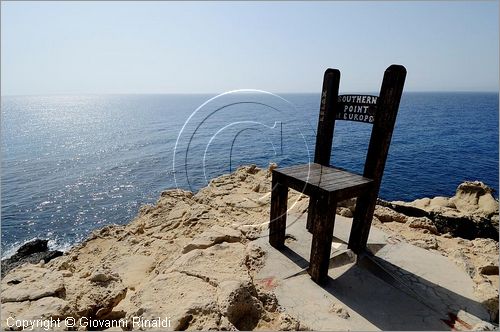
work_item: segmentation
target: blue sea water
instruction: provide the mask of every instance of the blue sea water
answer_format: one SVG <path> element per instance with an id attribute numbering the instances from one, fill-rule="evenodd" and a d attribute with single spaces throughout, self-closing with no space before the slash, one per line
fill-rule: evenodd
<path id="1" fill-rule="evenodd" d="M 214 177 L 234 170 L 238 165 L 254 163 L 264 168 L 272 161 L 284 166 L 302 163 L 313 159 L 320 94 L 286 94 L 278 96 L 253 91 L 228 94 L 212 99 L 213 95 L 104 95 L 68 96 L 2 96 L 1 113 L 1 225 L 2 257 L 8 256 L 21 244 L 34 237 L 51 238 L 51 246 L 63 249 L 83 239 L 94 229 L 110 224 L 125 224 L 133 218 L 141 205 L 155 202 L 162 190 L 176 187 L 196 191 Z M 499 136 L 498 93 L 404 93 L 402 100 L 381 189 L 380 196 L 387 200 L 411 200 L 423 197 L 452 196 L 458 184 L 466 180 L 481 180 L 498 191 Z M 362 173 L 371 127 L 367 124 L 341 121 L 336 123 L 332 164 Z"/>

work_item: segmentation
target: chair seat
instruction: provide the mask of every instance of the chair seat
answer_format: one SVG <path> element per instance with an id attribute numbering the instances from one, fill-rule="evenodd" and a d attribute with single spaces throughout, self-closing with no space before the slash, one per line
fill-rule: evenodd
<path id="1" fill-rule="evenodd" d="M 315 163 L 299 165 L 284 168 L 280 168 L 273 170 L 273 176 L 277 177 L 278 182 L 285 184 L 289 187 L 310 196 L 325 194 L 333 195 L 336 200 L 342 200 L 358 196 L 372 186 L 374 181 L 357 174 L 351 173 L 347 171 L 332 167 L 325 166 Z"/>

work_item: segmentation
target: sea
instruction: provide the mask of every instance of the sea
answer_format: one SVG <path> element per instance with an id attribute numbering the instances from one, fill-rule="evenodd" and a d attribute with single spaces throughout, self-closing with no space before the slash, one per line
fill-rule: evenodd
<path id="1" fill-rule="evenodd" d="M 179 188 L 196 192 L 214 177 L 232 172 L 240 165 L 254 164 L 265 169 L 271 162 L 286 166 L 313 161 L 320 99 L 320 94 L 276 94 L 255 90 L 239 90 L 220 94 L 32 96 L 3 96 L 1 100 L 1 241 L 2 257 L 9 257 L 22 244 L 34 238 L 50 238 L 50 248 L 64 250 L 84 239 L 95 229 L 112 224 L 125 224 L 132 220 L 142 205 L 156 202 L 161 192 L 167 189 Z M 424 197 L 452 196 L 460 183 L 467 180 L 481 180 L 498 192 L 499 156 L 499 93 L 408 93 L 403 94 L 379 196 L 386 200 L 412 200 Z M 358 122 L 336 121 L 331 164 L 362 174 L 372 125 Z"/>

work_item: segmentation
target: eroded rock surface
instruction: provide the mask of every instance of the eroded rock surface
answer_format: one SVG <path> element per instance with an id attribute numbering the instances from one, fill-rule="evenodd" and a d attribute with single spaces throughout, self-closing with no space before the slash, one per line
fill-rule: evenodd
<path id="1" fill-rule="evenodd" d="M 395 237 L 402 239 L 425 249 L 436 251 L 452 260 L 466 272 L 476 283 L 476 295 L 489 310 L 492 321 L 498 322 L 498 289 L 499 285 L 498 266 L 499 255 L 498 232 L 498 220 L 499 204 L 492 194 L 492 190 L 480 181 L 466 182 L 458 186 L 455 196 L 448 198 L 444 197 L 426 198 L 419 199 L 412 202 L 381 202 L 385 207 L 384 211 L 392 208 L 400 214 L 404 212 L 408 215 L 406 224 L 400 224 L 398 220 L 374 225 L 390 233 Z M 388 219 L 393 214 L 386 214 Z"/>
<path id="2" fill-rule="evenodd" d="M 168 316 L 172 323 L 171 329 L 205 330 L 210 329 L 233 330 L 237 329 L 290 330 L 308 329 L 298 319 L 281 310 L 271 290 L 254 283 L 253 278 L 266 258 L 266 254 L 253 240 L 268 227 L 271 171 L 250 166 L 239 168 L 236 172 L 216 178 L 196 194 L 178 189 L 164 191 L 156 204 L 142 207 L 138 215 L 130 224 L 123 226 L 108 226 L 95 231 L 87 240 L 79 244 L 63 255 L 43 265 L 29 263 L 16 267 L 2 279 L 2 314 L 22 319 L 38 318 L 91 317 L 97 320 L 132 320 L 134 316 L 149 319 Z M 441 232 L 432 219 L 424 215 L 410 216 L 385 206 L 378 206 L 373 224 L 401 239 L 447 256 L 467 271 L 476 283 L 478 296 L 491 312 L 498 311 L 498 241 L 480 238 L 470 240 L 454 237 L 452 233 Z M 483 218 L 493 218 L 494 202 L 486 196 L 492 193 L 485 189 L 471 189 L 469 184 L 457 191 L 456 199 L 441 198 L 419 203 L 422 208 L 439 205 L 441 210 L 454 209 L 464 216 L 468 213 Z M 293 211 L 299 213 L 307 211 L 308 198 L 290 189 L 288 205 Z M 348 216 L 355 210 L 355 199 L 339 203 L 339 213 Z M 348 309 L 333 306 L 331 311 L 349 320 Z"/>

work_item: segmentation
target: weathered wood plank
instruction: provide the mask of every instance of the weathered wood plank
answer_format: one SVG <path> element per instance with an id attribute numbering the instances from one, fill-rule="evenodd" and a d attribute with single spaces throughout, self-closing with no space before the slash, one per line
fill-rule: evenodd
<path id="1" fill-rule="evenodd" d="M 353 224 L 349 240 L 349 248 L 358 254 L 365 249 L 370 229 L 377 198 L 379 191 L 394 127 L 406 76 L 406 69 L 402 66 L 396 65 L 392 65 L 385 71 L 378 102 L 378 106 L 377 115 L 373 127 L 367 154 L 363 176 L 374 179 L 373 188 L 365 194 L 358 198 L 356 208 L 353 219 Z"/>
<path id="2" fill-rule="evenodd" d="M 326 173 L 321 175 L 315 174 L 308 176 L 303 175 L 302 177 L 291 176 L 286 174 L 280 173 L 283 179 L 284 184 L 293 189 L 308 195 L 318 194 L 322 191 L 335 192 L 354 186 L 372 183 L 372 180 L 371 180 L 356 174 L 347 174 L 347 176 L 343 170 L 338 172 Z"/>
<path id="3" fill-rule="evenodd" d="M 348 189 L 352 187 L 352 185 L 345 185 L 341 187 L 334 188 L 330 188 L 327 190 L 321 186 L 311 185 L 313 184 L 308 184 L 299 179 L 291 177 L 285 177 L 282 183 L 288 187 L 295 190 L 300 192 L 308 196 L 313 196 L 321 194 L 333 193 L 333 194 L 337 195 Z M 367 187 L 371 186 L 372 181 L 366 181 L 368 182 L 363 182 L 359 184 L 355 183 L 354 185 L 355 187 L 359 186 L 361 187 L 365 186 Z M 345 192 L 342 196 L 346 196 Z"/>
<path id="4" fill-rule="evenodd" d="M 288 188 L 282 184 L 279 180 L 279 176 L 275 176 L 273 173 L 272 181 L 271 204 L 270 216 L 269 235 L 269 241 L 272 246 L 276 248 L 281 248 L 284 246 L 286 226 L 287 203 L 288 193 Z"/>
<path id="5" fill-rule="evenodd" d="M 321 96 L 320 109 L 317 133 L 314 162 L 322 165 L 329 166 L 333 137 L 335 117 L 335 110 L 334 108 L 337 101 L 340 82 L 340 70 L 330 68 L 325 71 Z"/>
<path id="6" fill-rule="evenodd" d="M 337 191 L 333 194 L 336 200 L 339 201 L 356 197 L 358 197 L 364 193 L 368 190 L 371 190 L 373 182 L 369 182 L 371 183 L 366 183 L 358 185 L 352 186 L 343 190 Z"/>
<path id="7" fill-rule="evenodd" d="M 319 198 L 316 205 L 316 212 L 313 225 L 313 236 L 311 248 L 310 261 L 308 272 L 316 283 L 320 284 L 325 281 L 328 273 L 329 261 L 331 250 L 331 245 L 333 237 L 333 233 L 335 218 L 336 202 L 330 194 L 329 196 L 324 196 Z"/>
<path id="8" fill-rule="evenodd" d="M 310 196 L 310 198 L 308 208 L 308 214 L 307 219 L 306 228 L 311 234 L 313 230 L 314 219 L 317 214 L 316 208 L 317 200 L 315 197 L 316 196 Z"/>
<path id="9" fill-rule="evenodd" d="M 322 166 L 321 168 L 317 168 L 318 164 L 309 164 L 312 166 L 308 169 L 306 164 L 303 169 L 296 168 L 290 172 L 289 168 L 278 169 L 274 171 L 284 175 L 301 179 L 305 182 L 313 184 L 317 184 L 320 183 L 325 185 L 331 182 L 336 182 L 340 183 L 340 181 L 353 179 L 360 180 L 369 181 L 371 180 L 360 175 L 331 167 Z"/>

